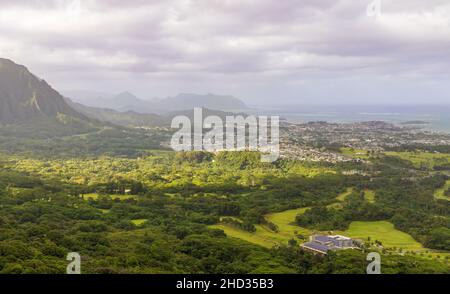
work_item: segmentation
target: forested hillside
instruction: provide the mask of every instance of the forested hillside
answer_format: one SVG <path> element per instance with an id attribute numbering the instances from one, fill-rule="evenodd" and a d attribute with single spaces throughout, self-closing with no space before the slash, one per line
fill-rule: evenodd
<path id="1" fill-rule="evenodd" d="M 419 182 L 413 182 L 405 178 L 406 174 L 381 161 L 377 163 L 384 172 L 371 182 L 363 176 L 345 176 L 340 173 L 350 167 L 282 160 L 271 164 L 261 163 L 257 153 L 247 152 L 211 154 L 199 152 L 179 153 L 155 151 L 139 158 L 98 157 L 94 155 L 85 158 L 61 157 L 44 160 L 37 157 L 2 155 L 1 160 L 0 193 L 1 228 L 0 253 L 0 273 L 64 273 L 66 264 L 65 255 L 69 252 L 78 251 L 82 256 L 83 271 L 91 273 L 364 273 L 366 264 L 364 251 L 377 248 L 341 251 L 320 257 L 301 251 L 295 237 L 270 248 L 227 236 L 223 230 L 211 228 L 226 217 L 242 220 L 233 225 L 243 232 L 254 234 L 255 226 L 262 226 L 276 230 L 265 215 L 301 207 L 313 207 L 297 218 L 298 225 L 319 231 L 346 230 L 352 220 L 367 221 L 384 220 L 391 221 L 397 229 L 407 232 L 431 251 L 421 253 L 405 250 L 400 253 L 389 250 L 378 249 L 383 256 L 385 273 L 448 273 L 450 269 L 446 253 L 438 250 L 448 250 L 448 203 L 433 200 L 433 191 L 445 182 L 445 178 L 436 176 Z M 376 196 L 366 201 L 361 192 L 367 189 L 373 190 Z M 335 198 L 353 186 L 352 193 Z"/>

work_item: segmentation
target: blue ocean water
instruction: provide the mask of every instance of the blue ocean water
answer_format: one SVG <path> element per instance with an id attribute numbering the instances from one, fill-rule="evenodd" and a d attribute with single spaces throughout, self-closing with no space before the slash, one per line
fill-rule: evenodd
<path id="1" fill-rule="evenodd" d="M 450 133 L 450 105 L 290 105 L 288 106 L 279 106 L 269 107 L 259 106 L 252 110 L 260 114 L 271 115 L 278 115 L 288 121 L 296 123 L 301 123 L 313 121 L 322 121 L 344 123 L 368 121 L 383 121 L 400 125 L 405 122 L 418 121 L 426 122 L 427 124 L 419 125 L 425 129 L 437 132 L 441 132 Z"/>

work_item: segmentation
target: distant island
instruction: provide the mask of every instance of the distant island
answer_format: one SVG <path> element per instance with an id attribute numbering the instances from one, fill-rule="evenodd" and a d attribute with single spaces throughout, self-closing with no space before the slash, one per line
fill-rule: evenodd
<path id="1" fill-rule="evenodd" d="M 427 125 L 431 123 L 429 122 L 418 120 L 413 120 L 411 121 L 407 121 L 400 123 L 403 125 Z"/>

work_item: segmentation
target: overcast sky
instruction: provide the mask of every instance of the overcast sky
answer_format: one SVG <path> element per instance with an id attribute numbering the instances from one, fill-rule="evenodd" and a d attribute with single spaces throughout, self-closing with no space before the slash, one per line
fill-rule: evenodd
<path id="1" fill-rule="evenodd" d="M 0 57 L 8 58 L 25 65 L 60 91 L 81 90 L 115 93 L 127 90 L 143 98 L 171 96 L 181 92 L 231 94 L 251 104 L 330 103 L 450 103 L 450 0 L 381 0 L 381 15 L 367 14 L 367 7 L 373 0 L 112 0 L 0 0 Z"/>

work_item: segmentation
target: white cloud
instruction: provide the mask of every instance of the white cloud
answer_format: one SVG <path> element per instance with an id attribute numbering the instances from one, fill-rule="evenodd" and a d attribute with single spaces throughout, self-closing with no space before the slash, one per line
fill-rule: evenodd
<path id="1" fill-rule="evenodd" d="M 321 81 L 327 82 L 331 77 L 369 81 L 387 76 L 402 76 L 411 80 L 411 86 L 418 82 L 428 83 L 436 80 L 447 82 L 450 64 L 450 4 L 443 0 L 420 1 L 416 0 L 382 0 L 382 14 L 377 20 L 366 16 L 366 7 L 371 1 L 333 0 L 226 0 L 165 0 L 158 1 L 80 0 L 81 6 L 69 6 L 77 0 L 33 1 L 19 1 L 5 0 L 0 3 L 0 54 L 27 65 L 39 74 L 46 76 L 58 86 L 73 88 L 71 84 L 76 80 L 78 85 L 89 87 L 104 85 L 119 76 L 123 83 L 112 87 L 131 88 L 141 93 L 158 89 L 156 95 L 166 96 L 165 90 L 174 91 L 179 87 L 158 87 L 157 83 L 177 84 L 186 88 L 181 91 L 193 91 L 204 85 L 206 91 L 221 91 L 233 89 L 235 95 L 246 94 L 255 101 L 267 92 L 267 100 L 272 92 L 288 85 L 283 95 L 293 100 L 307 84 L 320 85 Z M 343 97 L 352 85 L 343 81 L 341 90 Z M 260 91 L 257 87 L 270 88 L 274 91 Z M 447 97 L 437 97 L 440 102 Z"/>

